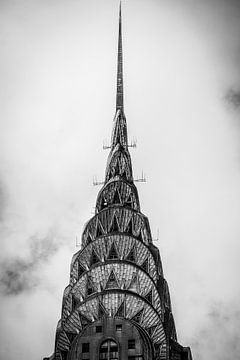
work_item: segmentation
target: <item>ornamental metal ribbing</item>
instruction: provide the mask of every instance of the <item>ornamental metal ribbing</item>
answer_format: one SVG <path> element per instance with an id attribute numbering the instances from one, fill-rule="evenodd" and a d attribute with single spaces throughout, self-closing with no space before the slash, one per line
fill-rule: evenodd
<path id="1" fill-rule="evenodd" d="M 81 249 L 73 257 L 71 265 L 70 282 L 64 291 L 61 317 L 57 328 L 54 354 L 50 359 L 58 360 L 93 359 L 135 359 L 140 360 L 191 359 L 190 349 L 182 347 L 177 341 L 167 282 L 164 278 L 159 250 L 153 243 L 148 218 L 141 213 L 137 188 L 134 183 L 131 160 L 128 147 L 127 127 L 123 103 L 123 67 L 121 6 L 120 4 L 119 21 L 116 110 L 113 127 L 110 151 L 108 158 L 104 184 L 97 197 L 95 216 L 88 221 L 83 231 Z"/>

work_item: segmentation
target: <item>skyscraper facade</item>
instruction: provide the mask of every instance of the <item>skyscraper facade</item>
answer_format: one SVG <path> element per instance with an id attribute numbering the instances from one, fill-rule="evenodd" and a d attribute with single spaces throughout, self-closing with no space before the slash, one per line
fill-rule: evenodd
<path id="1" fill-rule="evenodd" d="M 110 151 L 107 162 L 105 177 L 105 181 L 97 197 L 96 204 L 96 213 L 87 223 L 83 231 L 81 249 L 73 257 L 71 265 L 70 282 L 64 291 L 61 318 L 57 327 L 54 353 L 50 359 L 55 360 L 121 360 L 192 360 L 190 348 L 181 346 L 177 341 L 176 333 L 167 282 L 164 277 L 159 250 L 153 243 L 148 218 L 141 213 L 138 192 L 134 182 L 131 160 L 128 143 L 126 119 L 124 112 L 123 89 L 122 23 L 120 7 L 119 20 L 117 78 L 116 113 L 114 119 Z"/>

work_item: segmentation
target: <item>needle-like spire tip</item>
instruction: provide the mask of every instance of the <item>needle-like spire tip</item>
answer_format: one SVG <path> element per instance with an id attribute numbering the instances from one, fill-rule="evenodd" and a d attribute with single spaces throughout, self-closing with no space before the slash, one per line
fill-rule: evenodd
<path id="1" fill-rule="evenodd" d="M 122 43 L 122 27 L 121 8 L 121 2 L 120 0 L 119 13 L 119 25 L 118 44 L 118 56 L 117 75 L 117 86 L 116 105 L 116 110 L 121 109 L 119 110 L 123 110 L 123 62 Z"/>

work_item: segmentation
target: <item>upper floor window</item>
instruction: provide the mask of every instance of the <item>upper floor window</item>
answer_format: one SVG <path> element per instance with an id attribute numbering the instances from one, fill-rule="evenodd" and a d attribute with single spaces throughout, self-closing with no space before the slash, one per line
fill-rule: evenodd
<path id="1" fill-rule="evenodd" d="M 102 326 L 96 326 L 96 333 L 101 333 L 102 331 Z"/>
<path id="2" fill-rule="evenodd" d="M 122 331 L 122 324 L 117 324 L 116 327 L 116 331 Z"/>
<path id="3" fill-rule="evenodd" d="M 128 341 L 128 349 L 135 349 L 135 339 L 131 339 L 129 340 Z"/>
<path id="4" fill-rule="evenodd" d="M 88 353 L 89 351 L 89 343 L 82 343 L 82 353 Z"/>

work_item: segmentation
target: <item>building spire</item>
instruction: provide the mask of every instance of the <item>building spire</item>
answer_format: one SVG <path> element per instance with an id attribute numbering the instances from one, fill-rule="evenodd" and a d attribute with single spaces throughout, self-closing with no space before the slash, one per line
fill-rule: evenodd
<path id="1" fill-rule="evenodd" d="M 122 27 L 121 8 L 121 2 L 120 0 L 119 13 L 119 25 L 118 44 L 118 56 L 117 75 L 117 85 L 116 104 L 116 110 L 122 110 L 123 112 L 123 62 L 122 43 Z"/>
<path id="2" fill-rule="evenodd" d="M 111 146 L 113 150 L 118 144 L 122 146 L 127 150 L 128 145 L 127 132 L 127 128 L 126 119 L 124 114 L 123 95 L 123 67 L 122 44 L 122 26 L 121 7 L 121 3 L 120 1 L 119 12 L 119 23 L 118 46 L 117 69 L 117 83 L 116 106 L 116 111 L 114 119 L 114 123 L 113 128 Z"/>
<path id="3" fill-rule="evenodd" d="M 118 46 L 117 69 L 117 83 L 116 106 L 116 114 L 115 112 L 113 127 L 111 143 L 111 150 L 108 159 L 107 167 L 106 172 L 105 182 L 107 182 L 114 177 L 119 176 L 126 179 L 127 181 L 132 182 L 133 181 L 132 172 L 132 168 L 130 155 L 128 150 L 128 146 L 127 125 L 123 105 L 123 69 L 122 46 L 122 28 L 121 7 L 121 3 L 120 1 L 119 14 L 119 23 Z"/>

